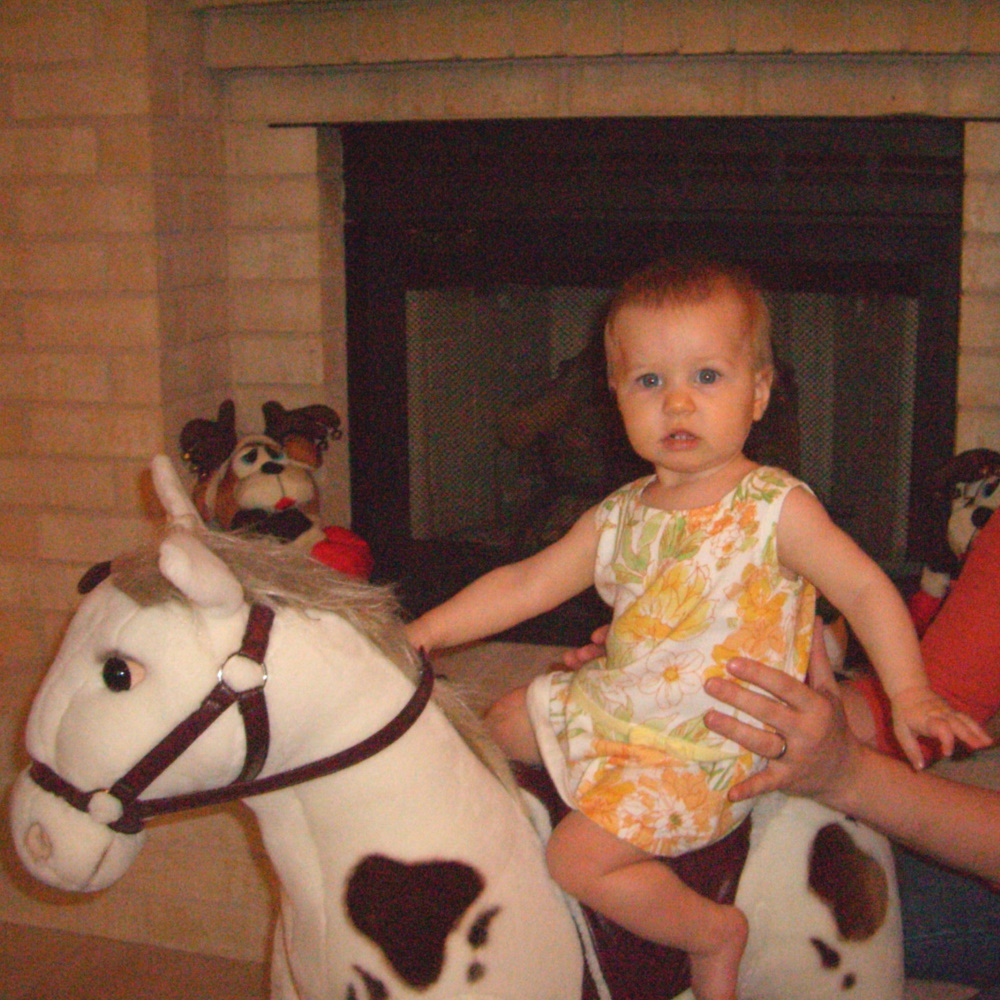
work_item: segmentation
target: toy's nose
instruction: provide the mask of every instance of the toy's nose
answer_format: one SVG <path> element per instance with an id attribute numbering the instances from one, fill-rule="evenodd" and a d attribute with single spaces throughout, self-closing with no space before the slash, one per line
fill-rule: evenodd
<path id="1" fill-rule="evenodd" d="M 261 466 L 259 471 L 264 474 L 271 475 L 280 475 L 284 470 L 284 466 L 280 463 L 272 461 L 268 461 Z"/>

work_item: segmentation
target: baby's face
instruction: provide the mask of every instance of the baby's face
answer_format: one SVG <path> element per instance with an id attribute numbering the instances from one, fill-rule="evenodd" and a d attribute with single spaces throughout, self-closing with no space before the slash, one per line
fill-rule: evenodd
<path id="1" fill-rule="evenodd" d="M 661 471 L 684 477 L 702 477 L 740 455 L 752 423 L 762 416 L 770 394 L 770 372 L 757 369 L 746 304 L 734 293 L 723 291 L 703 301 L 662 307 L 627 306 L 617 315 L 611 347 L 611 382 L 633 448 Z"/>

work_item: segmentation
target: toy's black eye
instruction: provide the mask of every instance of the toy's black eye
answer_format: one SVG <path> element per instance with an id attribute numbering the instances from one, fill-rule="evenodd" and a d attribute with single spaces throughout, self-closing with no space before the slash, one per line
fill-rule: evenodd
<path id="1" fill-rule="evenodd" d="M 240 461 L 247 465 L 253 465 L 257 460 L 257 448 L 251 448 L 240 456 Z"/>
<path id="2" fill-rule="evenodd" d="M 1000 484 L 1000 480 L 995 479 L 987 481 L 982 490 L 980 495 L 984 498 L 991 497 Z"/>
<path id="3" fill-rule="evenodd" d="M 269 446 L 265 446 L 265 450 L 269 458 L 275 461 L 282 460 L 284 456 L 283 452 Z"/>
<path id="4" fill-rule="evenodd" d="M 107 688 L 113 692 L 121 692 L 128 691 L 143 680 L 146 674 L 145 668 L 140 664 L 134 661 L 128 661 L 119 656 L 110 656 L 105 660 L 102 671 L 102 678 Z"/>

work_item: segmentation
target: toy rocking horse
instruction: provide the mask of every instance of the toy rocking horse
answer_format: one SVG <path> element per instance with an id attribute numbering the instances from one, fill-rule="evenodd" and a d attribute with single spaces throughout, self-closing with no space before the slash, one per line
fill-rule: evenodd
<path id="1" fill-rule="evenodd" d="M 25 866 L 39 879 L 69 891 L 94 891 L 109 886 L 125 872 L 143 845 L 143 823 L 155 815 L 240 798 L 254 813 L 281 886 L 281 908 L 273 945 L 272 996 L 276 1000 L 522 1000 L 641 999 L 593 962 L 594 937 L 574 919 L 581 909 L 559 893 L 545 871 L 537 803 L 520 795 L 491 746 L 475 738 L 476 721 L 409 647 L 387 591 L 338 576 L 288 545 L 206 532 L 167 459 L 153 462 L 154 481 L 173 524 L 158 548 L 116 560 L 83 601 L 32 707 L 26 733 L 32 764 L 16 781 L 11 803 L 13 837 Z M 812 803 L 773 796 L 759 805 L 736 901 L 748 915 L 751 931 L 740 994 L 753 1000 L 821 1000 L 848 995 L 859 1000 L 897 1000 L 902 994 L 899 916 L 887 843 L 881 837 Z M 647 983 L 649 997 L 675 996 L 686 988 L 661 979 Z M 877 907 L 867 907 L 861 884 L 880 885 Z"/>

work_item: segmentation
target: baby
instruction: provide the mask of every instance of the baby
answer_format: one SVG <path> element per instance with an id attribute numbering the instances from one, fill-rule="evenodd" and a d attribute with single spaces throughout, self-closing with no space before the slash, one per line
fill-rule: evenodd
<path id="1" fill-rule="evenodd" d="M 659 858 L 679 855 L 724 837 L 744 820 L 750 804 L 729 802 L 727 790 L 767 763 L 706 729 L 702 718 L 712 703 L 702 686 L 734 657 L 754 658 L 804 678 L 811 641 L 817 588 L 850 622 L 891 698 L 897 737 L 914 766 L 922 764 L 916 736 L 936 737 L 949 754 L 957 738 L 977 747 L 989 739 L 971 719 L 954 711 L 928 688 L 911 619 L 893 583 L 829 517 L 807 486 L 780 469 L 755 465 L 743 452 L 748 433 L 768 405 L 773 375 L 769 314 L 760 292 L 741 270 L 709 262 L 663 260 L 629 279 L 611 302 L 605 330 L 608 379 L 634 452 L 652 464 L 653 474 L 621 488 L 582 516 L 563 538 L 533 556 L 492 571 L 408 626 L 410 641 L 427 652 L 494 634 L 553 608 L 593 584 L 614 610 L 605 657 L 577 671 L 553 672 L 504 697 L 486 719 L 505 752 L 524 762 L 543 762 L 571 812 L 556 826 L 546 850 L 551 874 L 565 890 L 635 934 L 688 952 L 697 1000 L 733 1000 L 748 929 L 743 913 L 692 892 Z M 776 757 L 785 743 L 776 737 Z"/>

